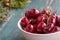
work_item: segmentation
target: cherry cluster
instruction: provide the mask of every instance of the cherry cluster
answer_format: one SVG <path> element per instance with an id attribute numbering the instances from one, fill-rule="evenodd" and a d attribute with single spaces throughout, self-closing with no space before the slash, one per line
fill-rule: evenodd
<path id="1" fill-rule="evenodd" d="M 55 32 L 60 31 L 60 16 L 59 18 L 56 14 L 52 13 L 49 11 L 45 9 L 44 9 L 41 11 L 38 10 L 34 8 L 35 9 L 33 9 L 26 11 L 24 19 L 23 17 L 20 23 L 20 24 L 22 27 L 22 29 L 26 31 L 31 33 L 44 34 L 51 33 Z"/>

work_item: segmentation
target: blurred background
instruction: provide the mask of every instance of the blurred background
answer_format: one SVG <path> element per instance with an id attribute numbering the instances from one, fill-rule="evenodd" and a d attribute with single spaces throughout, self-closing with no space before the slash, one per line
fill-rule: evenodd
<path id="1" fill-rule="evenodd" d="M 0 40 L 25 40 L 25 39 L 21 33 L 18 27 L 17 28 L 17 24 L 20 18 L 24 16 L 24 13 L 28 10 L 32 9 L 33 8 L 38 8 L 36 9 L 41 10 L 48 7 L 49 5 L 52 9 L 57 10 L 57 13 L 55 14 L 60 15 L 60 0 L 0 0 Z"/>

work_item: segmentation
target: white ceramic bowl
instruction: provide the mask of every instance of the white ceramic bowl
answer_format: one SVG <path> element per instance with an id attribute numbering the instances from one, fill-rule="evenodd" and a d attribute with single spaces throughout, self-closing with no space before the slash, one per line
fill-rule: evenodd
<path id="1" fill-rule="evenodd" d="M 19 28 L 26 39 L 27 40 L 60 40 L 60 31 L 58 32 L 46 34 L 35 34 L 27 32 L 23 30 L 20 24 L 21 20 L 21 18 L 18 22 L 18 28 Z"/>

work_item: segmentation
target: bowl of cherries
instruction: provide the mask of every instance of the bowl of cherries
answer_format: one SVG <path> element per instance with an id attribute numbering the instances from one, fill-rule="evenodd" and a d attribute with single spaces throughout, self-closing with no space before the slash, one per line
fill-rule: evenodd
<path id="1" fill-rule="evenodd" d="M 60 17 L 57 15 L 53 13 L 52 13 L 49 11 L 45 9 L 44 9 L 41 11 L 40 11 L 35 8 L 30 10 L 29 10 L 25 12 L 25 17 L 21 18 L 18 22 L 18 27 L 21 31 L 24 36 L 27 40 L 58 40 L 56 39 L 60 40 Z"/>

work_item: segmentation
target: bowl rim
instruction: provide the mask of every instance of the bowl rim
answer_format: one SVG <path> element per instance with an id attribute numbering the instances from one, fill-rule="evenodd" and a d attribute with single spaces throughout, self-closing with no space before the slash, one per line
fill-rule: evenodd
<path id="1" fill-rule="evenodd" d="M 25 33 L 32 35 L 51 35 L 55 34 L 60 33 L 60 31 L 52 33 L 44 34 L 38 34 L 27 32 L 23 30 L 20 24 L 22 18 L 20 18 L 20 20 L 18 22 L 18 28 Z"/>

